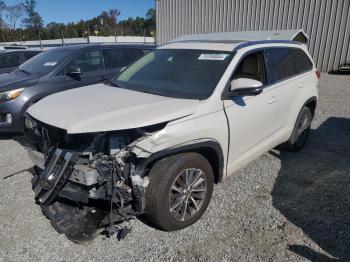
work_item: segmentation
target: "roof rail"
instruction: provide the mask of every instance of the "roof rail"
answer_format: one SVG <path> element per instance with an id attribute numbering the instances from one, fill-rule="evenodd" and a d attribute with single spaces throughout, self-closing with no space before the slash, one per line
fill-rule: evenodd
<path id="1" fill-rule="evenodd" d="M 189 41 L 198 42 L 208 41 L 213 42 L 244 42 L 248 41 L 271 40 L 286 40 L 299 42 L 304 44 L 308 44 L 308 37 L 302 29 L 297 29 L 295 30 L 283 30 L 261 31 L 250 31 L 232 32 L 212 33 L 206 34 L 188 35 L 184 35 L 176 38 L 169 42 L 185 42 Z"/>

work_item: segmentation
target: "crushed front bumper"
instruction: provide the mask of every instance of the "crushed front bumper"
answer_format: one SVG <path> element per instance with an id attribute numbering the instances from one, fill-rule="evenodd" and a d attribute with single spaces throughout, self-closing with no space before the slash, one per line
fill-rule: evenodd
<path id="1" fill-rule="evenodd" d="M 34 179 L 33 188 L 35 195 L 35 197 L 40 204 L 47 205 L 51 204 L 52 200 L 57 196 L 68 180 L 71 175 L 73 171 L 74 165 L 78 158 L 77 154 L 72 152 L 60 149 L 56 149 L 52 156 L 48 161 L 44 170 L 38 175 Z"/>
<path id="2" fill-rule="evenodd" d="M 45 169 L 45 158 L 44 154 L 38 151 L 31 149 L 28 150 L 28 155 L 31 160 L 34 164 L 35 166 L 41 169 Z"/>

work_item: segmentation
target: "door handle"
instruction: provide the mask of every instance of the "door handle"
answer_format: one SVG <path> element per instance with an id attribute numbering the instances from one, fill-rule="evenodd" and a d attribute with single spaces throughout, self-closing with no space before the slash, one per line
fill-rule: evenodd
<path id="1" fill-rule="evenodd" d="M 303 88 L 304 87 L 304 83 L 300 83 L 298 86 L 298 88 Z"/>
<path id="2" fill-rule="evenodd" d="M 277 97 L 274 96 L 272 97 L 271 98 L 268 102 L 270 104 L 272 104 L 278 101 Z"/>

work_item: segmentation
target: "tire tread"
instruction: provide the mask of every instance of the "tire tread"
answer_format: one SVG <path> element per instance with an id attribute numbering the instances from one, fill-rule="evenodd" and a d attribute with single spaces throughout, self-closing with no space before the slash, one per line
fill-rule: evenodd
<path id="1" fill-rule="evenodd" d="M 174 172 L 180 165 L 186 161 L 200 160 L 201 161 L 210 167 L 211 173 L 212 181 L 209 182 L 213 184 L 213 175 L 211 166 L 207 159 L 198 153 L 191 152 L 189 153 L 183 153 L 166 157 L 160 160 L 153 165 L 149 174 L 150 182 L 148 187 L 146 191 L 146 214 L 150 222 L 156 227 L 163 230 L 168 231 L 173 231 L 187 226 L 173 226 L 166 222 L 163 218 L 159 216 L 159 211 L 161 208 L 161 204 L 162 198 L 160 197 L 167 186 Z M 212 187 L 211 188 L 210 195 L 211 197 Z"/>

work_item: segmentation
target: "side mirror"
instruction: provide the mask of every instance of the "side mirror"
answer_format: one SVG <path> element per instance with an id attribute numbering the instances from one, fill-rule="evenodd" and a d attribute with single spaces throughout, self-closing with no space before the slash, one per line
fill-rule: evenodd
<path id="1" fill-rule="evenodd" d="M 239 79 L 232 80 L 231 83 L 230 91 L 230 95 L 235 96 L 252 96 L 260 94 L 263 90 L 263 83 L 259 81 L 253 79 L 245 78 L 237 78 Z"/>
<path id="2" fill-rule="evenodd" d="M 83 73 L 80 68 L 81 67 L 75 66 L 69 66 L 71 67 L 67 68 L 66 74 L 69 76 L 78 76 L 82 74 Z"/>

